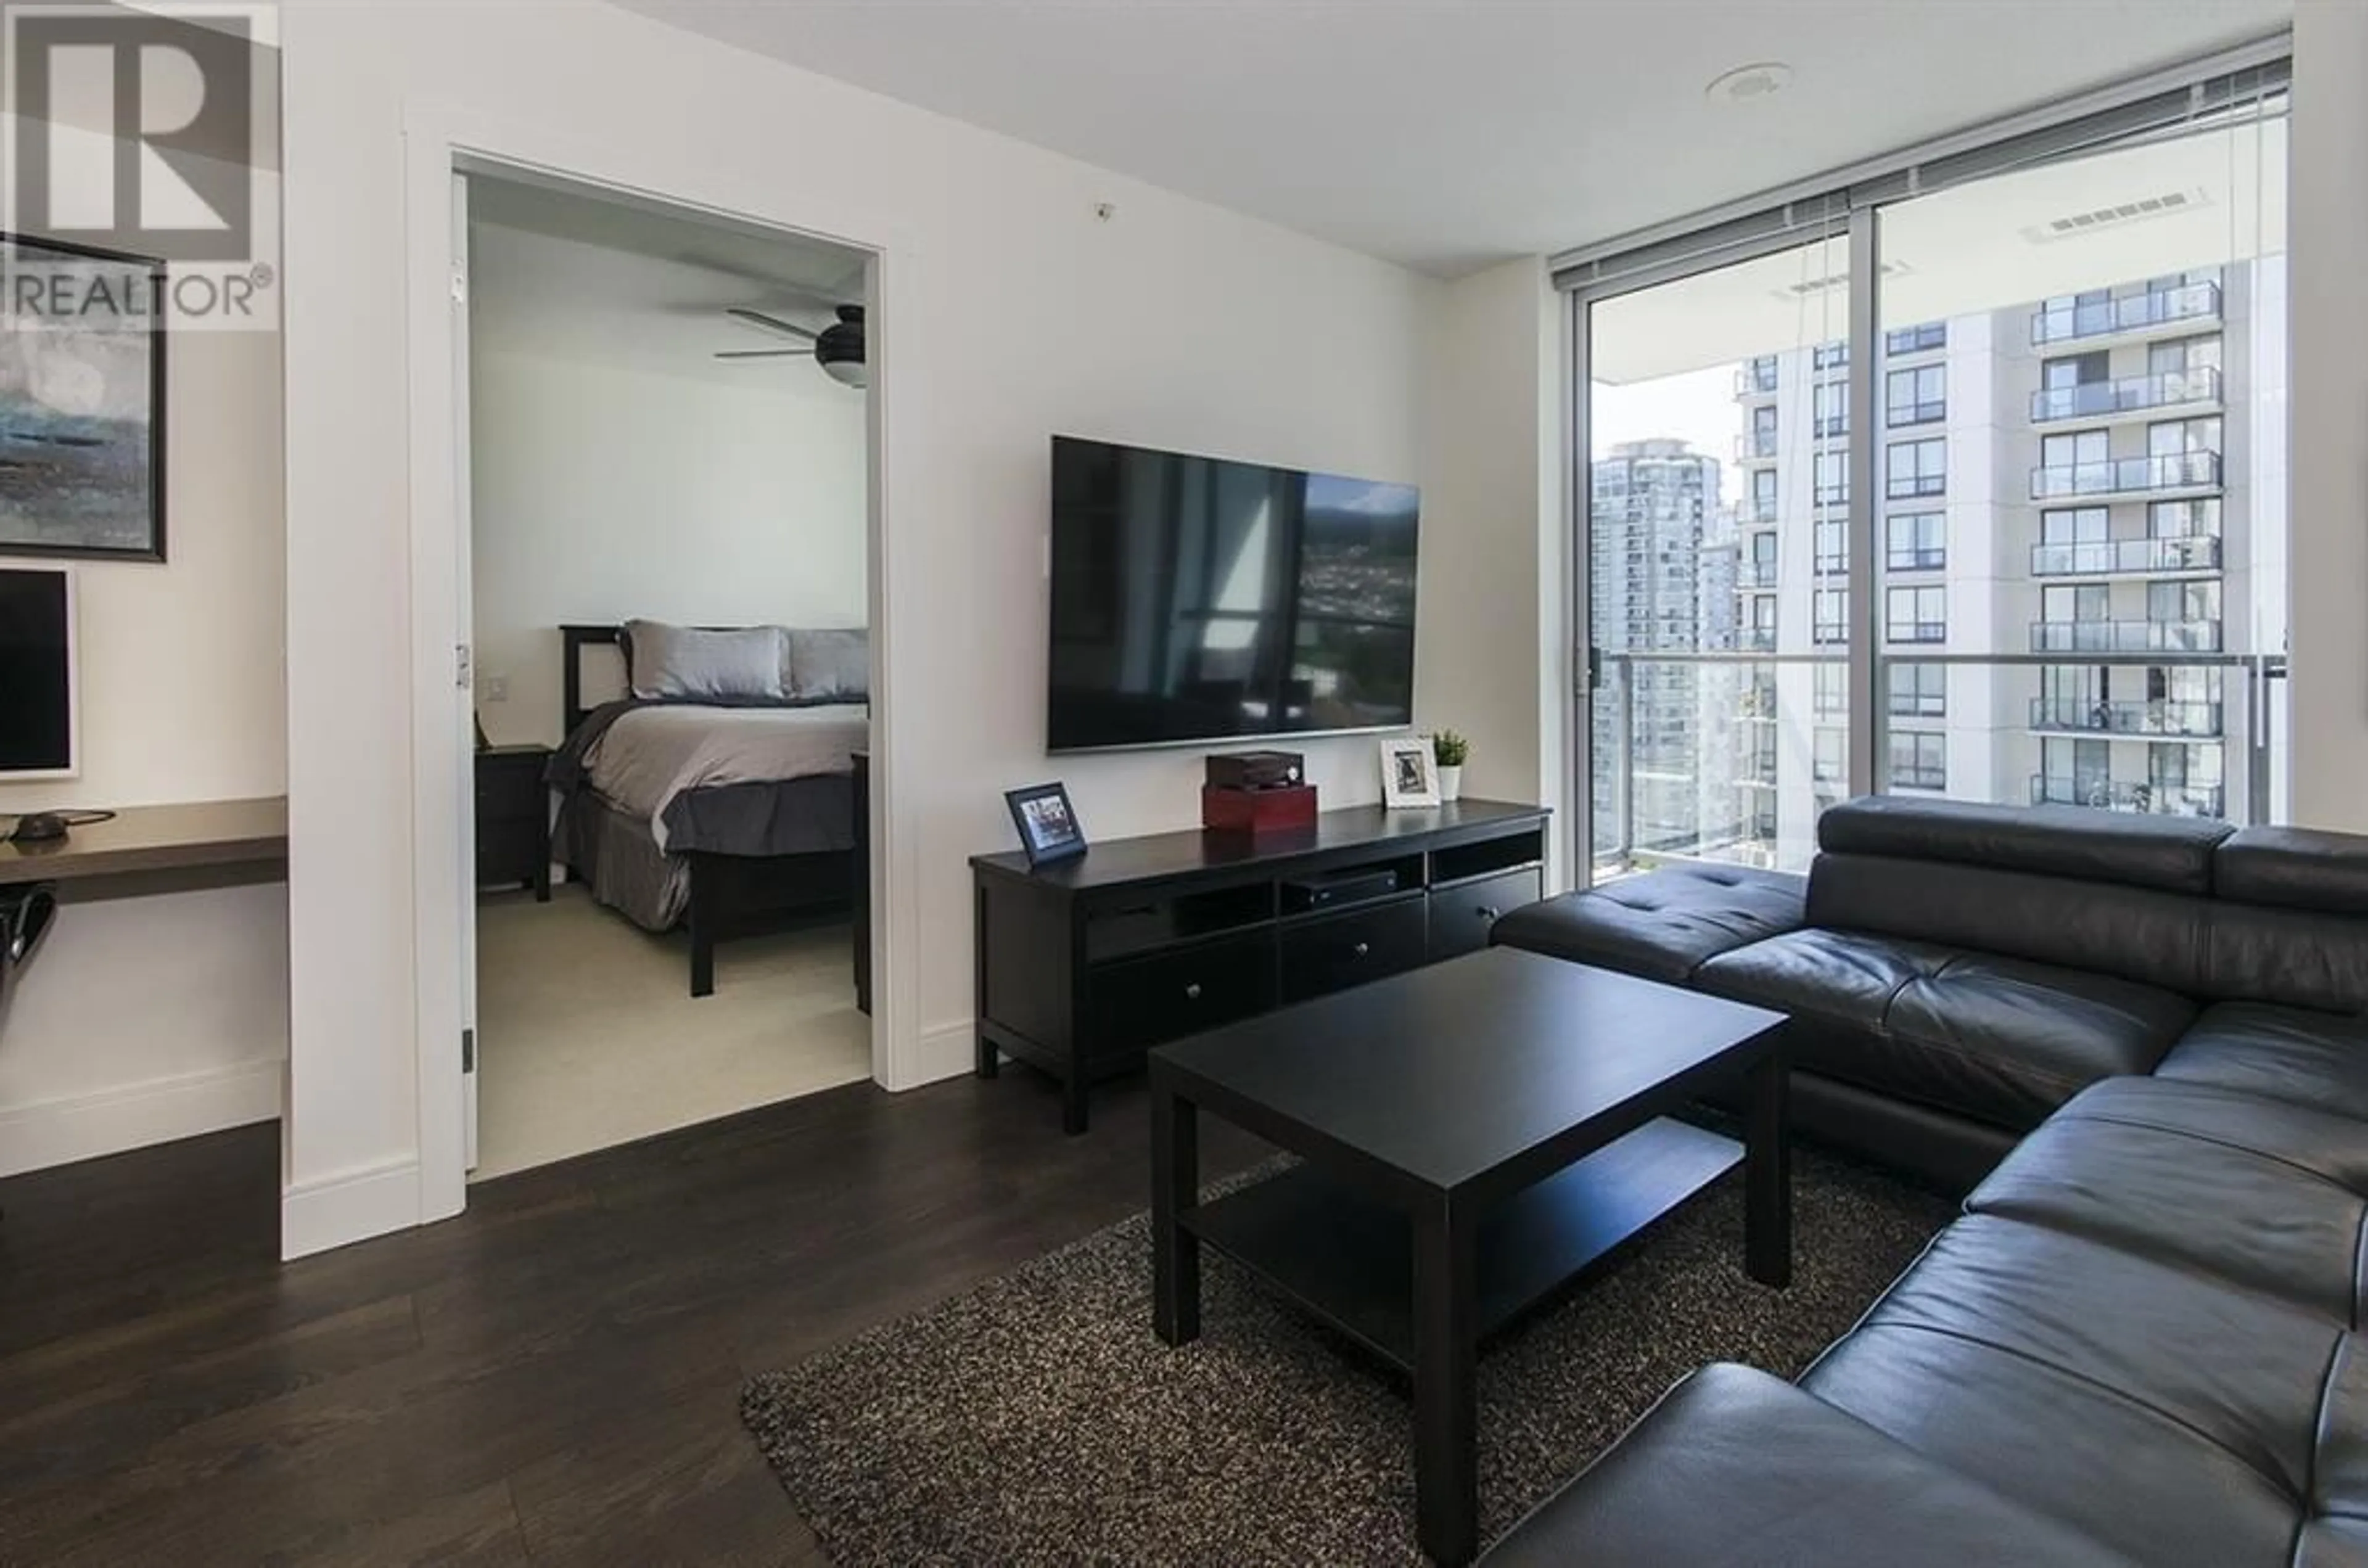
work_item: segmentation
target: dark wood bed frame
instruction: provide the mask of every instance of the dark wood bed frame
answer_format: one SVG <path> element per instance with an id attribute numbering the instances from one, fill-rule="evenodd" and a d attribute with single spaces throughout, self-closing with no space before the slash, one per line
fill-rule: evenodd
<path id="1" fill-rule="evenodd" d="M 854 908 L 855 850 L 767 856 L 738 856 L 704 852 L 686 852 L 690 884 L 685 923 L 690 938 L 689 987 L 693 997 L 711 995 L 714 989 L 714 949 L 721 941 L 780 929 L 791 916 Z M 561 626 L 564 646 L 563 697 L 564 734 L 572 736 L 591 711 L 582 702 L 582 653 L 589 646 L 615 646 L 631 657 L 620 626 L 570 624 Z"/>

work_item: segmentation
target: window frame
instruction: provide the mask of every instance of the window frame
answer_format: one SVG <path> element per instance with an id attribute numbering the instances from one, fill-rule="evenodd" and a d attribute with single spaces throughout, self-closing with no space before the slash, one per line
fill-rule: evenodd
<path id="1" fill-rule="evenodd" d="M 1884 471 L 1884 498 L 1888 500 L 1926 499 L 1947 494 L 1948 443 L 1946 436 L 1926 436 L 1885 444 Z M 1912 454 L 1910 471 L 1903 483 L 1898 458 L 1904 452 Z M 1927 472 L 1926 456 L 1932 451 L 1938 451 L 1938 472 Z"/>

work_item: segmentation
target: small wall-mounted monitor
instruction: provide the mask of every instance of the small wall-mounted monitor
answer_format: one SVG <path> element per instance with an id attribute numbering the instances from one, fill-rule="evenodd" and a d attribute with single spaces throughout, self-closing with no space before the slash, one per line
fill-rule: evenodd
<path id="1" fill-rule="evenodd" d="M 76 768 L 76 661 L 74 578 L 61 568 L 0 567 L 0 779 L 73 778 Z"/>

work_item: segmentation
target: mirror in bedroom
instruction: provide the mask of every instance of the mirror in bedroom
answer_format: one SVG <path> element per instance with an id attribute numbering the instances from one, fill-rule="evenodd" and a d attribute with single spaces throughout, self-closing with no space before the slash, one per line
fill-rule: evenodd
<path id="1" fill-rule="evenodd" d="M 868 870 L 870 469 L 864 321 L 870 257 L 863 251 L 526 176 L 456 175 L 456 222 L 465 210 L 466 622 L 471 628 L 473 930 L 464 1015 L 474 1018 L 471 1180 L 486 1179 L 870 1077 Z"/>

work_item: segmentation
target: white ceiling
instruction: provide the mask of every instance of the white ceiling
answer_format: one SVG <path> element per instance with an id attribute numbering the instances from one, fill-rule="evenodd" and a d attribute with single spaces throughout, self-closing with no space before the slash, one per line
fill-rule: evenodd
<path id="1" fill-rule="evenodd" d="M 1168 187 L 1441 275 L 1611 236 L 2267 33 L 2291 21 L 2290 0 L 621 0 L 647 15 Z M 1705 98 L 1713 76 L 1761 60 L 1789 62 L 1796 75 L 1783 93 L 1744 104 Z"/>
<path id="2" fill-rule="evenodd" d="M 778 385 L 793 377 L 839 395 L 860 396 L 826 379 L 807 357 L 719 361 L 716 351 L 803 347 L 802 342 L 740 323 L 723 313 L 728 305 L 752 308 L 817 331 L 834 319 L 832 303 L 863 301 L 866 261 L 861 252 L 799 235 L 766 233 L 509 179 L 472 176 L 470 187 L 472 297 L 476 341 L 488 347 L 703 379 Z"/>

